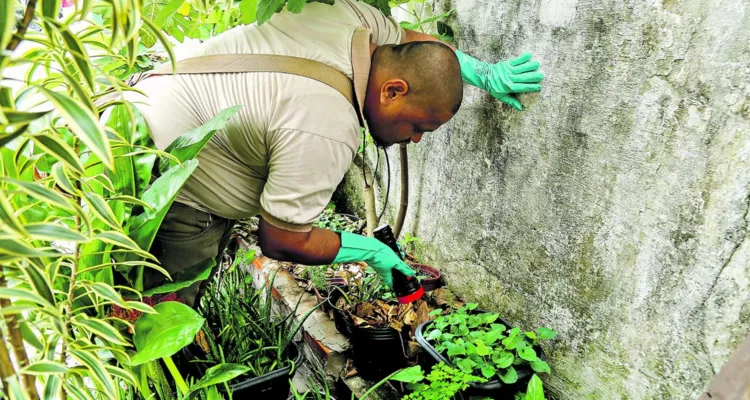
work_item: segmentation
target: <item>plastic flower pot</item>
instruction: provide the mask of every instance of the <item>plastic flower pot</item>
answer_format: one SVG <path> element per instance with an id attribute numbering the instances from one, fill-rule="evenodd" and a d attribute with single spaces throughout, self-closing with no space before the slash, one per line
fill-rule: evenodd
<path id="1" fill-rule="evenodd" d="M 280 368 L 257 377 L 243 379 L 243 377 L 234 378 L 229 385 L 233 398 L 240 399 L 249 399 L 254 398 L 268 400 L 286 400 L 289 394 L 290 388 L 290 380 L 294 372 L 304 361 L 304 357 L 297 344 L 292 342 L 287 351 L 290 359 L 294 360 L 293 366 L 290 362 Z M 207 368 L 205 364 L 199 363 L 189 363 L 189 370 L 191 374 L 197 372 L 196 378 L 199 379 L 204 373 Z M 189 348 L 193 346 L 183 347 L 183 356 L 189 360 L 195 358 L 194 354 Z M 224 396 L 226 393 L 226 389 L 224 385 L 219 385 L 218 389 Z"/>
<path id="2" fill-rule="evenodd" d="M 407 359 L 405 353 L 405 344 L 402 333 L 390 327 L 353 326 L 352 337 L 352 344 L 353 360 L 359 374 L 366 379 L 379 380 L 393 372 L 407 366 Z"/>
<path id="3" fill-rule="evenodd" d="M 319 394 L 322 396 L 320 397 L 329 400 L 336 400 L 336 398 L 329 394 L 329 397 L 326 398 L 325 395 L 326 394 L 325 391 L 321 390 L 319 390 L 318 393 Z M 288 400 L 295 400 L 295 396 L 294 395 L 290 395 L 287 399 Z M 311 395 L 304 397 L 306 399 L 310 398 L 311 399 L 315 398 Z"/>
<path id="4" fill-rule="evenodd" d="M 468 389 L 462 393 L 467 396 L 491 397 L 497 399 L 512 399 L 516 393 L 522 392 L 526 390 L 527 384 L 534 372 L 528 364 L 514 366 L 518 375 L 518 380 L 513 384 L 509 385 L 502 382 L 499 378 L 483 383 L 470 383 Z M 428 355 L 425 359 L 426 363 L 425 367 L 430 369 L 432 365 L 443 362 L 447 365 L 455 367 L 446 356 L 437 351 L 433 345 L 425 338 L 423 332 L 428 325 L 433 322 L 431 320 L 418 325 L 415 336 L 418 343 Z M 534 346 L 534 349 L 542 360 L 547 360 L 540 346 Z M 507 327 L 513 326 L 502 319 L 496 320 Z M 482 313 L 487 311 L 475 309 L 471 313 Z"/>
<path id="5" fill-rule="evenodd" d="M 416 269 L 418 276 L 422 277 L 420 282 L 424 290 L 424 291 L 428 292 L 439 288 L 443 286 L 441 279 L 441 272 L 431 266 L 422 264 L 412 264 L 412 267 Z"/>
<path id="6" fill-rule="evenodd" d="M 353 322 L 349 313 L 339 308 L 335 305 L 337 301 L 343 294 L 338 290 L 333 290 L 333 291 L 328 299 L 328 305 L 332 311 L 335 326 L 338 331 L 350 338 L 352 335 Z"/>
<path id="7" fill-rule="evenodd" d="M 317 288 L 313 287 L 313 292 L 316 297 L 318 303 L 323 303 L 322 307 L 325 312 L 332 311 L 329 303 L 327 300 L 331 293 L 329 293 L 324 291 L 320 292 Z M 328 282 L 332 292 L 338 292 L 337 287 L 341 288 L 342 290 L 347 291 L 348 289 L 348 285 L 346 280 L 338 277 L 329 278 Z"/>

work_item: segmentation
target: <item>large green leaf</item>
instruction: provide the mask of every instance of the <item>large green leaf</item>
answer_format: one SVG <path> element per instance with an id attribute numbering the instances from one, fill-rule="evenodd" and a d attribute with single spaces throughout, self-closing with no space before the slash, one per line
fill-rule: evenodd
<path id="1" fill-rule="evenodd" d="M 143 363 L 165 357 L 170 357 L 192 342 L 205 321 L 197 312 L 187 305 L 176 302 L 166 302 L 157 304 L 154 308 L 158 314 L 144 314 L 135 322 L 134 342 L 137 352 L 131 359 L 131 365 L 139 365 Z"/>
<path id="2" fill-rule="evenodd" d="M 143 154 L 129 155 L 136 149 L 132 146 L 123 145 L 112 149 L 115 157 L 115 168 L 110 177 L 114 185 L 116 193 L 130 196 L 139 197 L 151 178 L 151 169 L 155 155 L 151 154 Z M 131 145 L 144 146 L 149 145 L 151 141 L 149 136 L 147 127 L 142 115 L 133 107 L 129 104 L 121 104 L 113 107 L 106 122 L 106 126 L 114 130 L 118 136 Z M 144 158 L 148 159 L 145 166 L 141 166 L 140 161 Z"/>
<path id="3" fill-rule="evenodd" d="M 91 110 L 87 108 L 79 101 L 61 94 L 42 88 L 38 88 L 52 103 L 68 124 L 75 135 L 84 143 L 88 146 L 91 151 L 101 159 L 105 166 L 111 169 L 113 168 L 113 156 L 105 133 L 101 126 L 97 123 L 97 119 Z"/>
<path id="4" fill-rule="evenodd" d="M 201 379 L 191 386 L 187 394 L 185 394 L 184 398 L 191 398 L 201 389 L 227 382 L 251 370 L 249 367 L 239 364 L 223 363 L 209 368 Z"/>
<path id="5" fill-rule="evenodd" d="M 171 143 L 165 150 L 176 157 L 181 162 L 195 158 L 217 131 L 223 129 L 226 124 L 242 107 L 240 104 L 223 110 L 206 123 L 199 127 L 184 133 Z M 159 168 L 161 173 L 165 172 L 176 163 L 168 158 L 164 158 L 160 161 Z"/>
<path id="6" fill-rule="evenodd" d="M 257 21 L 258 25 L 261 25 L 267 21 L 272 17 L 274 13 L 281 10 L 281 8 L 286 2 L 286 0 L 259 0 L 258 4 L 257 15 Z"/>
<path id="7" fill-rule="evenodd" d="M 173 202 L 178 192 L 198 165 L 198 160 L 188 160 L 182 164 L 172 168 L 156 180 L 141 198 L 151 206 L 151 210 L 145 210 L 141 215 L 131 218 L 128 224 L 129 235 L 142 249 L 146 250 L 150 249 L 151 245 L 165 215 L 168 209 Z"/>
<path id="8" fill-rule="evenodd" d="M 168 283 L 143 292 L 143 296 L 152 296 L 156 294 L 172 293 L 189 286 L 196 282 L 206 280 L 210 275 L 212 269 L 215 265 L 215 259 L 207 259 L 176 274 L 172 277 L 173 281 Z"/>
<path id="9" fill-rule="evenodd" d="M 541 379 L 535 374 L 534 374 L 528 384 L 525 399 L 528 400 L 545 400 L 543 385 Z"/>

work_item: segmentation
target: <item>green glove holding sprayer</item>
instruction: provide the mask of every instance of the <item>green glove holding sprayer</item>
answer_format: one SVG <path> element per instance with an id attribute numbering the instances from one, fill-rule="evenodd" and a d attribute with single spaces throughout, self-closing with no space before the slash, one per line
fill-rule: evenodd
<path id="1" fill-rule="evenodd" d="M 392 270 L 395 269 L 408 276 L 414 276 L 415 272 L 400 259 L 389 247 L 373 237 L 368 237 L 346 232 L 340 232 L 341 240 L 341 247 L 336 257 L 333 262 L 336 263 L 364 261 L 378 273 L 385 284 L 392 290 L 393 286 Z"/>
<path id="2" fill-rule="evenodd" d="M 538 70 L 540 65 L 538 61 L 531 61 L 532 53 L 526 53 L 512 60 L 502 61 L 495 64 L 490 64 L 478 60 L 456 49 L 456 54 L 460 64 L 462 80 L 467 83 L 486 90 L 495 98 L 506 103 L 520 111 L 523 109 L 520 102 L 512 94 L 519 93 L 541 91 L 540 81 L 544 78 L 544 74 Z"/>

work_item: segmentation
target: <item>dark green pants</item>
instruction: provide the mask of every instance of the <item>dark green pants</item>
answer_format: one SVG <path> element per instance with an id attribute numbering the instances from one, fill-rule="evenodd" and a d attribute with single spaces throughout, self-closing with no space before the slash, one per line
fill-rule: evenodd
<path id="1" fill-rule="evenodd" d="M 168 211 L 157 234 L 150 252 L 161 261 L 161 266 L 173 276 L 177 273 L 207 259 L 216 259 L 214 270 L 221 264 L 223 253 L 230 240 L 235 221 L 197 210 L 189 206 L 175 202 Z M 181 290 L 177 293 L 187 300 L 188 305 L 192 305 L 205 288 L 207 281 L 197 282 L 190 286 Z M 161 274 L 155 271 L 148 271 L 144 276 L 144 285 L 146 289 L 166 283 L 166 278 Z"/>

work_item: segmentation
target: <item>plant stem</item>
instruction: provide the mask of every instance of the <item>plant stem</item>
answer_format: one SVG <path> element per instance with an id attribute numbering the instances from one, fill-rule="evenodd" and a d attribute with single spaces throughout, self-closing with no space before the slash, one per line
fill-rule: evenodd
<path id="1" fill-rule="evenodd" d="M 173 378 L 174 378 L 176 386 L 181 395 L 185 396 L 189 390 L 187 385 L 172 359 L 170 356 L 162 358 L 162 359 Z"/>
<path id="2" fill-rule="evenodd" d="M 9 52 L 15 50 L 20 43 L 24 36 L 27 29 L 33 18 L 35 8 L 37 0 L 28 0 L 28 1 L 24 16 L 18 27 L 17 32 L 13 36 L 6 49 Z"/>
<path id="3" fill-rule="evenodd" d="M 29 365 L 29 360 L 23 342 L 23 337 L 19 328 L 19 320 L 15 314 L 9 314 L 3 317 L 10 336 L 10 340 L 19 368 L 23 368 Z M 33 375 L 20 375 L 19 377 L 23 384 L 30 399 L 35 400 L 39 399 L 35 384 L 35 379 Z M 0 310 L 12 306 L 11 300 L 6 299 L 0 299 Z M 7 281 L 4 276 L 0 276 L 0 287 L 7 287 Z"/>
<path id="4" fill-rule="evenodd" d="M 402 229 L 405 218 L 408 205 L 409 180 L 408 169 L 408 157 L 407 144 L 403 143 L 400 146 L 401 181 L 401 196 L 399 209 L 397 219 L 394 228 L 394 237 L 398 239 Z"/>
<path id="5" fill-rule="evenodd" d="M 8 350 L 5 344 L 5 338 L 4 340 L 2 329 L 0 329 L 0 378 L 2 382 L 3 391 L 5 395 L 5 398 L 10 398 L 9 391 L 9 381 L 13 378 L 15 374 L 15 370 L 11 360 L 9 354 Z"/>
<path id="6" fill-rule="evenodd" d="M 353 162 L 363 171 L 364 185 L 364 198 L 366 213 L 367 229 L 367 236 L 373 236 L 373 232 L 377 226 L 377 216 L 375 206 L 375 198 L 373 184 L 374 186 L 374 177 L 371 169 L 363 154 L 357 154 Z"/>
<path id="7" fill-rule="evenodd" d="M 392 373 L 378 382 L 365 392 L 359 399 L 360 400 L 364 400 L 373 392 L 378 388 L 389 381 L 392 377 L 401 372 L 404 369 L 400 369 Z M 354 394 L 352 394 L 352 398 L 354 398 Z"/>

